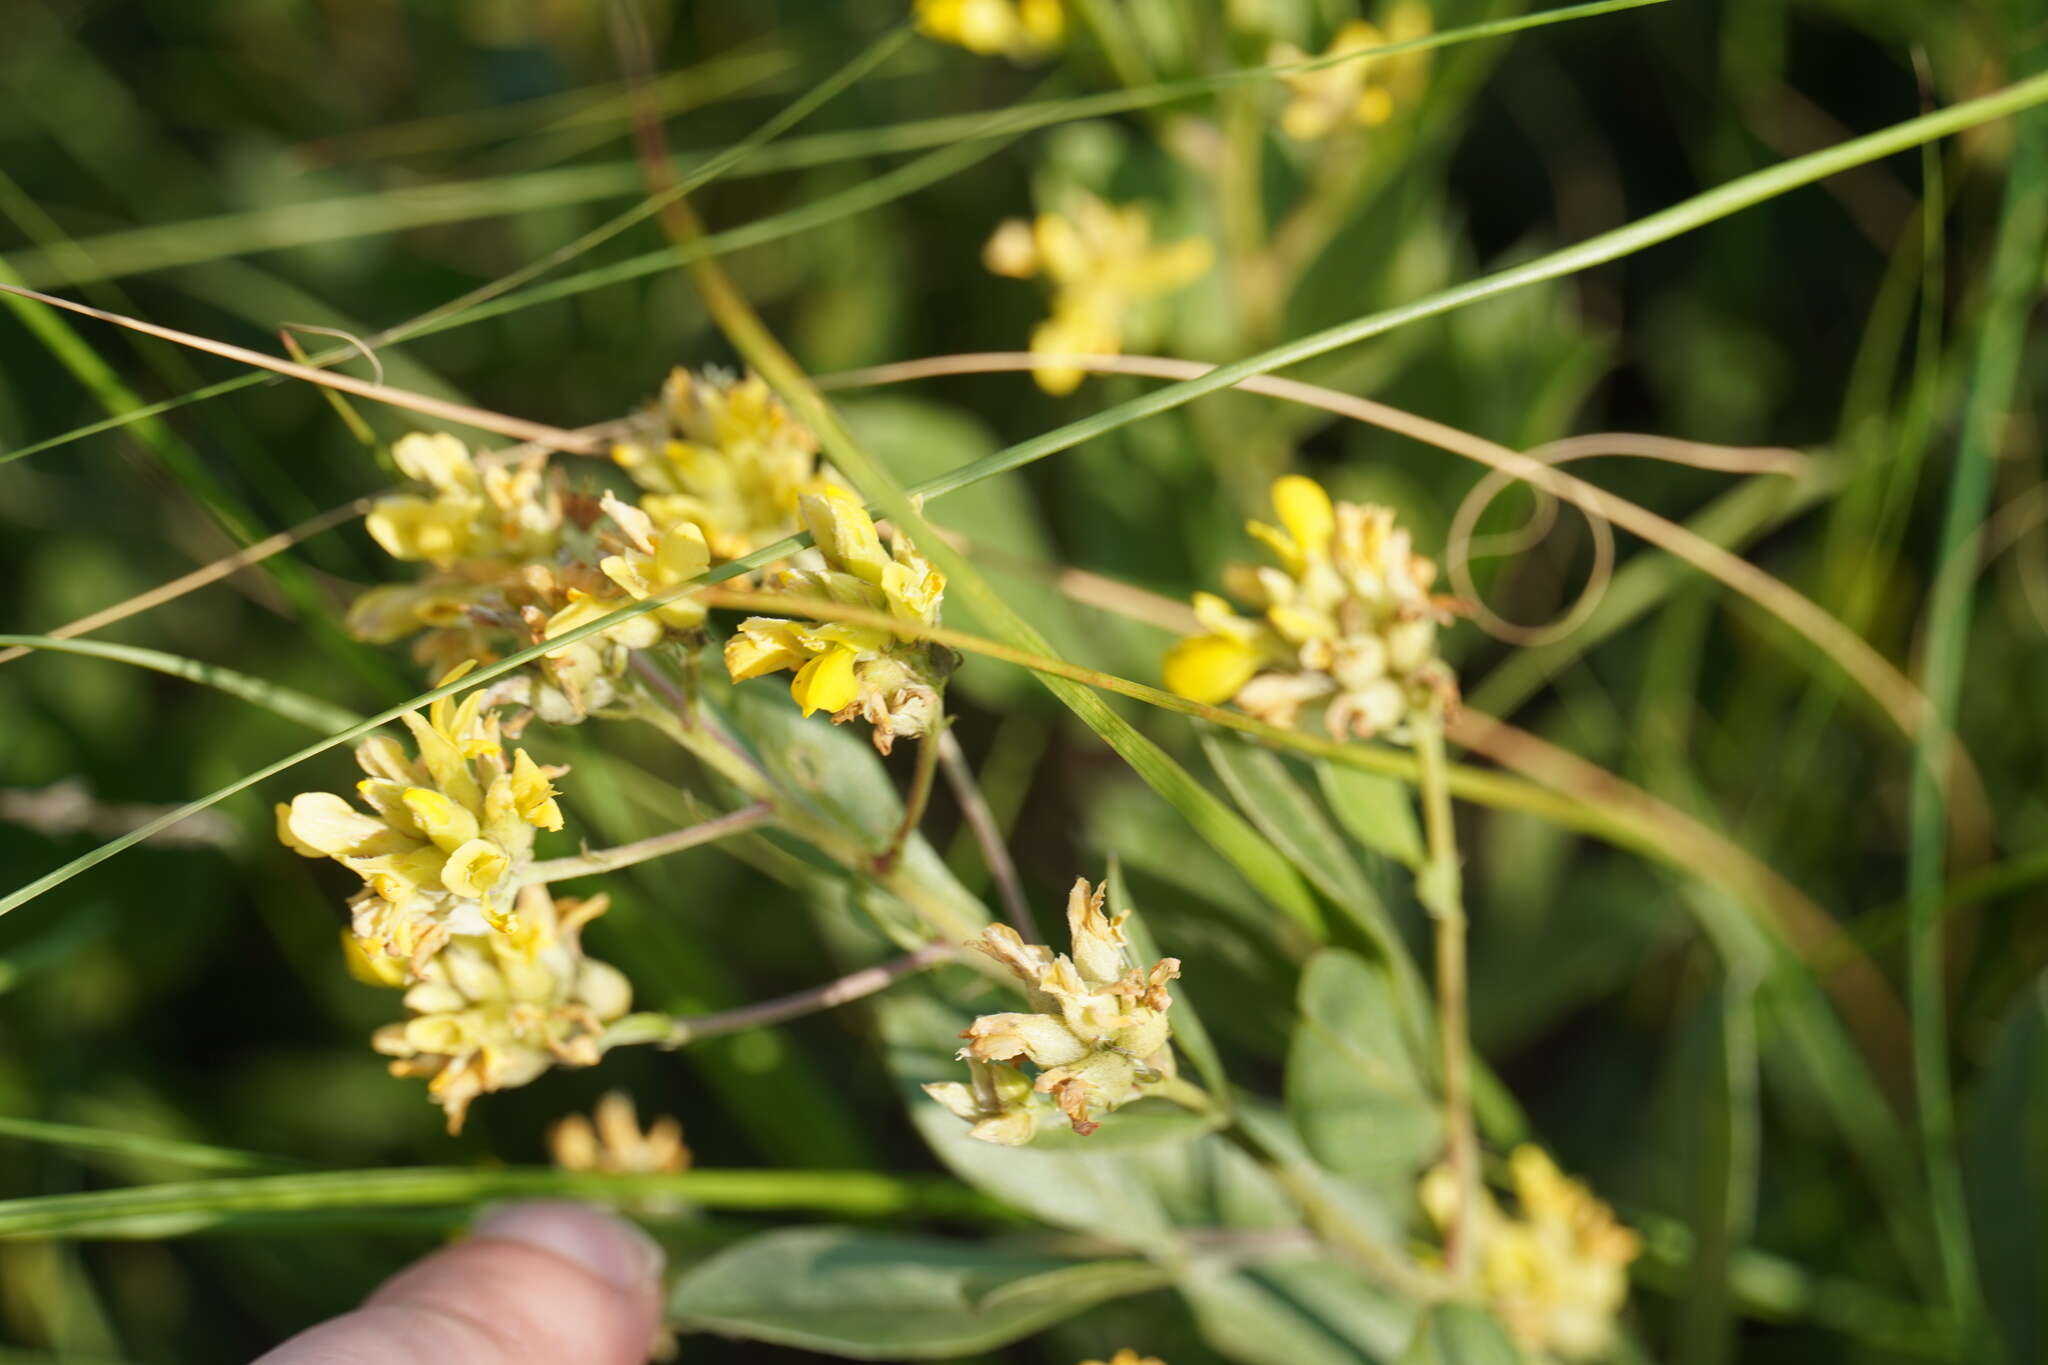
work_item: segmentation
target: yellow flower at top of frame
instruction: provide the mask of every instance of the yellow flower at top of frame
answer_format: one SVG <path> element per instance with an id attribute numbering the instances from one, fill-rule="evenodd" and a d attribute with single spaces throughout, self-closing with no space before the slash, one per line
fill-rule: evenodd
<path id="1" fill-rule="evenodd" d="M 1163 245 L 1154 243 L 1150 215 L 1142 205 L 1113 205 L 1091 194 L 1075 195 L 1069 214 L 1043 213 L 1034 220 L 1011 219 L 999 225 L 984 248 L 984 263 L 992 272 L 1014 278 L 1045 277 L 1053 291 L 1050 316 L 1033 331 L 1029 349 L 1042 357 L 1121 354 L 1126 334 L 1144 321 L 1143 304 L 1192 284 L 1209 270 L 1215 257 L 1209 241 L 1195 236 Z M 1040 388 L 1057 396 L 1073 391 L 1084 372 L 1070 365 L 1051 363 L 1033 369 Z"/>
<path id="2" fill-rule="evenodd" d="M 1293 96 L 1280 117 L 1286 135 L 1301 142 L 1321 139 L 1347 126 L 1379 127 L 1419 100 L 1427 78 L 1430 57 L 1425 50 L 1376 57 L 1363 57 L 1282 76 Z M 1383 25 L 1354 20 L 1339 30 L 1324 57 L 1336 57 L 1427 37 L 1434 30 L 1430 10 L 1424 0 L 1398 0 L 1385 12 Z M 1276 66 L 1307 61 L 1309 56 L 1291 44 L 1275 45 L 1267 60 Z"/>
<path id="3" fill-rule="evenodd" d="M 1001 55 L 1019 63 L 1040 59 L 1061 45 L 1065 29 L 1064 0 L 916 0 L 915 13 L 918 30 L 930 38 L 962 47 L 981 56 Z"/>

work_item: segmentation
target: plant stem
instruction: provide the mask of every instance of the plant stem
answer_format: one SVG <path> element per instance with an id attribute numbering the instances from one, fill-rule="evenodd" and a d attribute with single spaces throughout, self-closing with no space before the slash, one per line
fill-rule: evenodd
<path id="1" fill-rule="evenodd" d="M 820 985 L 782 997 L 697 1017 L 675 1017 L 654 1013 L 634 1014 L 619 1020 L 604 1031 L 604 1048 L 649 1042 L 668 1050 L 717 1036 L 772 1026 L 856 1000 L 880 991 L 901 978 L 954 959 L 958 951 L 948 942 L 935 942 L 883 963 L 863 968 Z"/>
<path id="2" fill-rule="evenodd" d="M 598 850 L 580 856 L 538 861 L 529 867 L 520 885 L 544 884 L 611 871 L 721 839 L 774 821 L 774 810 L 767 802 L 757 802 L 705 822 L 611 848 Z"/>
<path id="3" fill-rule="evenodd" d="M 961 747 L 949 728 L 939 735 L 939 754 L 949 785 L 981 853 L 985 867 L 996 888 L 1007 920 L 1027 942 L 1039 942 L 1038 932 L 1016 868 L 1001 831 Z"/>
<path id="4" fill-rule="evenodd" d="M 1467 1007 L 1466 922 L 1441 717 L 1433 716 L 1415 727 L 1428 860 L 1417 880 L 1417 893 L 1435 925 L 1437 1005 L 1441 1047 L 1448 1164 L 1457 1184 L 1457 1203 L 1446 1241 L 1447 1264 L 1455 1282 L 1469 1285 L 1475 1266 L 1480 1164 L 1470 1096 L 1471 1054 Z"/>
<path id="5" fill-rule="evenodd" d="M 905 845 L 921 823 L 928 806 L 940 755 L 940 741 L 948 722 L 942 715 L 933 720 L 932 729 L 920 738 L 915 768 L 905 802 L 904 814 L 888 846 L 874 860 L 874 869 L 878 875 L 886 875 L 895 865 Z"/>

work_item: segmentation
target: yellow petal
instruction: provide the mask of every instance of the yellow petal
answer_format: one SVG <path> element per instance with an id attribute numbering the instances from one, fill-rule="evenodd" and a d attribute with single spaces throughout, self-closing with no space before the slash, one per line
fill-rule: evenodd
<path id="1" fill-rule="evenodd" d="M 1000 224 L 983 248 L 983 263 L 988 270 L 998 275 L 1018 279 L 1027 278 L 1036 273 L 1039 265 L 1037 246 L 1030 224 L 1022 219 L 1009 219 Z"/>
<path id="2" fill-rule="evenodd" d="M 854 667 L 857 655 L 853 649 L 839 647 L 813 658 L 799 670 L 791 685 L 791 694 L 807 716 L 820 709 L 835 713 L 852 703 L 858 694 L 858 683 Z"/>
<path id="3" fill-rule="evenodd" d="M 525 750 L 517 750 L 515 755 L 512 779 L 515 804 L 521 816 L 530 824 L 553 832 L 563 828 L 563 818 L 558 804 L 553 798 L 557 793 L 546 775 Z"/>
<path id="4" fill-rule="evenodd" d="M 441 792 L 425 788 L 415 787 L 405 791 L 402 799 L 421 829 L 436 846 L 449 853 L 477 837 L 479 827 L 476 815 Z"/>
<path id="5" fill-rule="evenodd" d="M 1285 475 L 1274 482 L 1271 492 L 1274 508 L 1282 524 L 1305 556 L 1312 558 L 1320 556 L 1327 547 L 1335 529 L 1334 507 L 1326 491 L 1314 481 L 1299 475 Z"/>
<path id="6" fill-rule="evenodd" d="M 474 462 L 462 441 L 447 433 L 428 434 L 415 432 L 401 438 L 390 448 L 393 459 L 408 476 L 444 492 L 476 492 L 480 485 Z"/>
<path id="7" fill-rule="evenodd" d="M 743 681 L 787 668 L 801 668 L 808 657 L 798 641 L 800 629 L 794 622 L 772 618 L 750 618 L 741 624 L 737 633 L 727 640 L 724 650 L 724 660 L 733 681 Z"/>
<path id="8" fill-rule="evenodd" d="M 655 552 L 658 579 L 664 587 L 670 587 L 696 577 L 705 571 L 709 564 L 709 549 L 703 533 L 694 523 L 683 521 L 664 528 Z"/>
<path id="9" fill-rule="evenodd" d="M 476 898 L 484 897 L 509 871 L 511 861 L 495 843 L 476 837 L 451 852 L 442 871 L 442 881 L 448 890 L 458 895 Z"/>
<path id="10" fill-rule="evenodd" d="M 1228 635 L 1204 635 L 1185 638 L 1170 649 L 1162 662 L 1163 675 L 1167 688 L 1178 695 L 1207 704 L 1221 704 L 1231 699 L 1257 672 L 1257 653 L 1251 646 Z"/>
<path id="11" fill-rule="evenodd" d="M 381 953 L 373 954 L 367 951 L 361 940 L 348 930 L 343 930 L 340 935 L 346 967 L 350 975 L 359 981 L 375 986 L 393 988 L 405 985 L 407 974 L 406 965 L 402 960 Z"/>
<path id="12" fill-rule="evenodd" d="M 879 583 L 889 562 L 873 522 L 857 496 L 844 489 L 827 484 L 821 491 L 804 493 L 799 500 L 799 517 L 830 565 L 869 583 Z"/>

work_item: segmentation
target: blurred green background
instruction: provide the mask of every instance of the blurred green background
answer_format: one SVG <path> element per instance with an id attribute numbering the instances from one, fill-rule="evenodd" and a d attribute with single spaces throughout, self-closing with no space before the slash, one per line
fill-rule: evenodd
<path id="1" fill-rule="evenodd" d="M 0 261 L 26 284 L 271 353 L 282 323 L 374 333 L 547 254 L 639 197 L 619 61 L 604 6 L 566 1 L 12 0 L 0 25 Z M 1523 449 L 1574 432 L 1627 430 L 1807 452 L 1801 480 L 1602 460 L 1586 476 L 1673 519 L 1721 515 L 1749 559 L 1816 599 L 1903 667 L 1914 659 L 1984 328 L 2013 129 L 2002 124 L 1841 175 L 1622 262 L 1395 332 L 1302 372 Z M 616 1085 L 683 1121 L 702 1165 L 934 1168 L 897 1107 L 857 1012 L 569 1073 L 482 1102 L 460 1139 L 363 1044 L 392 1003 L 338 969 L 343 874 L 274 844 L 269 803 L 344 778 L 332 752 L 0 920 L 0 1113 L 188 1137 L 334 1167 L 542 1160 L 545 1122 Z M 1728 1358 L 1764 1362 L 1924 1360 L 1949 1354 L 1818 1096 L 1827 1085 L 1711 945 L 1669 871 L 1525 818 L 1470 813 L 1475 1037 L 1555 1151 L 1629 1218 L 1693 1223 L 1723 1099 L 1754 1142 L 1749 1246 L 1811 1272 L 1775 1306 L 1757 1259 Z M 1998 86 L 2026 71 L 2040 7 L 1997 0 L 1681 0 L 1439 52 L 1424 108 L 1367 154 L 1379 179 L 1274 324 L 1290 337 L 1603 231 L 1736 175 Z M 1607 638 L 1520 651 L 1461 625 L 1450 646 L 1470 697 L 1732 835 L 1847 923 L 1898 985 L 1911 755 L 1881 714 L 1785 627 L 1698 575 L 1651 569 L 1649 610 Z M 1992 490 L 2000 521 L 1977 590 L 1958 722 L 1989 801 L 1952 860 L 1951 1035 L 1983 1260 L 2001 1303 L 2042 1290 L 2044 864 L 2048 570 L 2039 529 L 2041 359 L 2025 355 Z M 1213 184 L 1173 148 L 1216 116 L 1201 100 L 1022 135 L 904 195 L 729 256 L 728 267 L 814 374 L 924 355 L 1021 347 L 1044 298 L 981 267 L 987 233 L 1060 184 L 1152 203 L 1163 236 L 1220 235 Z M 392 480 L 310 387 L 273 382 L 0 463 L 0 629 L 44 632 Z M 1479 468 L 1381 432 L 1235 396 L 1201 401 L 934 507 L 938 519 L 1005 549 L 1183 595 L 1250 550 L 1238 526 L 1290 460 L 1347 495 L 1393 502 L 1434 548 Z M 961 733 L 1041 905 L 1117 852 L 1162 942 L 1188 962 L 1240 1080 L 1277 1085 L 1290 968 L 1243 927 L 1251 894 L 1043 691 L 999 664 L 969 663 Z M 236 1360 L 352 1302 L 443 1225 L 359 1219 L 271 1234 L 109 1244 L 0 1243 L 0 1341 L 67 1359 Z M 11 888 L 88 849 L 107 833 L 63 825 L 189 799 L 305 742 L 296 726 L 208 688 L 103 661 L 45 655 L 0 664 L 0 859 Z M 675 364 L 731 363 L 681 272 L 668 265 L 377 351 L 389 382 L 568 427 L 630 412 Z M 421 685 L 402 653 L 349 642 L 338 609 L 391 568 L 355 523 L 100 634 L 225 665 L 369 713 Z M 796 898 L 713 849 L 611 878 L 618 909 L 591 936 L 651 1003 L 701 1011 L 811 985 L 827 957 Z M 696 198 L 715 231 L 871 187 L 921 149 L 838 157 L 817 137 L 1114 88 L 1119 75 L 1085 34 L 1059 60 L 1024 68 L 918 40 L 784 141 L 816 152 L 729 175 Z M 669 138 L 685 158 L 732 144 L 904 17 L 898 4 L 647 5 Z M 124 408 L 239 374 L 234 365 L 82 320 L 40 330 L 0 315 L 0 449 L 13 453 Z M 845 395 L 857 424 L 907 477 L 946 468 L 1143 390 L 1151 381 L 1097 379 L 1056 400 L 1015 374 Z M 1570 515 L 1533 551 L 1475 566 L 1491 605 L 1520 622 L 1563 611 L 1591 562 L 1584 526 Z M 1077 660 L 1152 682 L 1164 632 L 1100 619 L 1008 569 L 1020 606 Z M 0 1195 L 46 1194 L 181 1173 L 0 1138 Z M 1153 44 L 1162 79 L 1264 60 L 1223 26 L 1259 3 L 1159 5 L 1182 25 Z M 1213 360 L 1257 350 L 1218 273 L 1168 306 L 1156 351 Z M 1003 1356 L 1072 1362 L 1128 1315 L 1173 1365 L 1213 1358 L 1153 1295 Z M 1634 1313 L 1652 1359 L 1716 1359 L 1688 1327 L 1683 1256 L 1651 1255 Z M 577 788 L 572 830 L 604 843 L 653 829 L 622 794 Z M 1274 1 L 1266 21 L 1319 51 L 1349 0 Z M 546 278 L 634 260 L 665 245 L 644 223 Z M 1189 725 L 1133 709 L 1147 731 L 1207 773 Z M 1501 0 L 1443 0 L 1438 28 L 1521 9 Z M 692 1341 L 695 1359 L 796 1359 L 797 1352 Z M 1276 134 L 1263 194 L 1281 204 L 1298 188 Z M 1910 1095 L 1906 1056 L 1875 1059 L 1886 1092 Z M 1396 873 L 1373 862 L 1383 892 L 1419 925 Z M 1514 492 L 1482 524 L 1511 528 L 1530 506 Z M 366 404 L 385 440 L 415 423 Z M 943 848 L 957 817 L 943 797 L 933 818 Z M 1148 0 L 1113 6 L 1143 30 Z M 1623 535 L 1622 564 L 1657 558 Z"/>

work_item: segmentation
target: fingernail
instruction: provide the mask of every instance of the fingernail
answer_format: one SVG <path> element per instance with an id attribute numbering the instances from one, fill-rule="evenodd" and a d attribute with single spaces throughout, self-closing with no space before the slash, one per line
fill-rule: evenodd
<path id="1" fill-rule="evenodd" d="M 520 1242 L 554 1254 L 622 1289 L 637 1293 L 657 1283 L 666 1259 L 661 1247 L 638 1228 L 623 1220 L 590 1207 L 566 1201 L 532 1201 L 504 1206 L 484 1212 L 472 1226 L 472 1235 Z"/>

